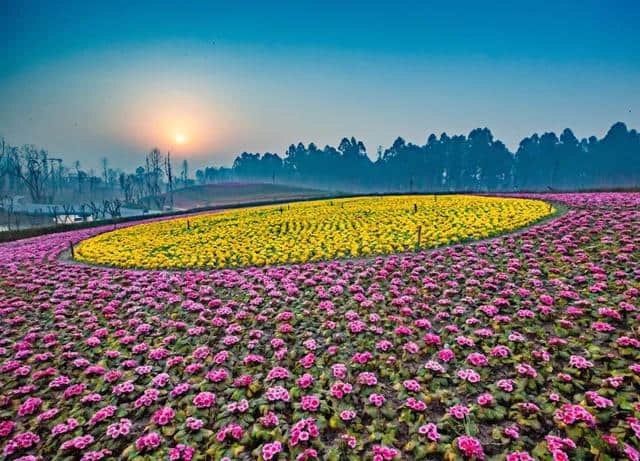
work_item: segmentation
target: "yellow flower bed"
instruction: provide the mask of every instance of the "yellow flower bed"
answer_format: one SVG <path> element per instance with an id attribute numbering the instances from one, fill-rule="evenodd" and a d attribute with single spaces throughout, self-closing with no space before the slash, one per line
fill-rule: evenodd
<path id="1" fill-rule="evenodd" d="M 409 251 L 418 248 L 418 231 L 420 227 L 420 248 L 434 247 L 468 240 L 486 238 L 530 224 L 556 211 L 549 204 L 535 200 L 455 195 L 449 196 L 396 196 L 327 200 L 295 203 L 288 205 L 241 209 L 138 225 L 102 234 L 82 242 L 76 249 L 76 260 L 129 268 L 183 268 L 204 267 L 215 268 L 257 266 L 322 260 Z"/>

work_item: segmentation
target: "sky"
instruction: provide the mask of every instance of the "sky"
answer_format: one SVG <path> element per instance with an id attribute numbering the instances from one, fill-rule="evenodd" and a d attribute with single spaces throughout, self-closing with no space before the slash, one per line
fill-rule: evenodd
<path id="1" fill-rule="evenodd" d="M 70 163 L 79 160 L 84 168 L 99 168 L 101 157 L 107 157 L 111 166 L 129 170 L 142 163 L 146 153 L 155 146 L 179 159 L 187 158 L 193 167 L 230 165 L 237 154 L 246 151 L 283 153 L 289 144 L 298 142 L 337 145 L 343 136 L 353 136 L 363 141 L 373 158 L 379 145 L 388 146 L 398 137 L 423 145 L 430 133 L 467 134 L 471 129 L 486 126 L 513 151 L 524 136 L 571 127 L 577 137 L 602 136 L 615 121 L 622 121 L 632 128 L 640 128 L 640 5 L 638 1 L 410 1 L 232 1 L 65 1 L 1 0 L 0 57 L 0 133 L 11 145 L 35 144 Z"/>

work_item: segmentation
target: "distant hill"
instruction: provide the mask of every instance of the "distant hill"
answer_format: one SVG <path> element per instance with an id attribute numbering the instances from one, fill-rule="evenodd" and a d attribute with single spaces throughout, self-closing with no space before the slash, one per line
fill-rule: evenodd
<path id="1" fill-rule="evenodd" d="M 291 186 L 263 183 L 223 183 L 188 187 L 174 191 L 174 208 L 181 209 L 189 209 L 201 207 L 235 204 L 242 204 L 270 200 L 282 200 L 289 199 L 293 200 L 327 196 L 329 192 L 325 191 Z"/>

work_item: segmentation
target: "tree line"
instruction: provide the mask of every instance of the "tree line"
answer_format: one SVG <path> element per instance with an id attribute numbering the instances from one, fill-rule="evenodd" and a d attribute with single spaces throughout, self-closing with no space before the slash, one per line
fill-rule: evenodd
<path id="1" fill-rule="evenodd" d="M 618 122 L 600 139 L 593 136 L 579 140 L 568 127 L 559 136 L 552 132 L 533 135 L 522 140 L 516 152 L 512 152 L 486 128 L 473 129 L 468 135 L 431 134 L 424 145 L 413 144 L 399 137 L 386 149 L 378 148 L 376 160 L 371 160 L 363 143 L 353 138 L 343 138 L 337 147 L 326 145 L 322 150 L 314 144 L 291 144 L 283 156 L 272 153 L 254 153 L 244 152 L 236 157 L 231 168 L 210 167 L 196 171 L 196 180 L 202 184 L 235 180 L 286 183 L 326 189 L 349 191 L 502 191 L 579 190 L 601 188 L 627 188 L 640 186 L 640 135 L 635 129 L 629 130 L 624 123 Z"/>
<path id="2" fill-rule="evenodd" d="M 28 196 L 32 203 L 88 203 L 102 203 L 106 200 L 121 200 L 124 205 L 160 209 L 172 206 L 173 191 L 191 185 L 241 181 L 286 184 L 349 192 L 404 192 L 581 190 L 586 189 L 631 188 L 640 187 L 640 134 L 634 129 L 629 130 L 624 123 L 616 122 L 600 140 L 594 136 L 578 140 L 570 129 L 565 129 L 559 136 L 552 132 L 527 137 L 521 141 L 516 152 L 512 152 L 486 128 L 473 129 L 468 135 L 429 134 L 424 145 L 413 144 L 399 137 L 386 149 L 378 147 L 376 160 L 371 159 L 364 144 L 353 137 L 343 138 L 336 148 L 328 145 L 321 149 L 314 144 L 291 144 L 283 154 L 244 152 L 236 157 L 231 168 L 211 166 L 195 171 L 195 181 L 190 178 L 187 160 L 183 161 L 176 175 L 170 153 L 163 154 L 156 148 L 149 151 L 142 164 L 130 173 L 110 167 L 108 157 L 101 159 L 101 171 L 82 169 L 79 161 L 67 167 L 60 158 L 52 157 L 46 150 L 32 145 L 12 146 L 0 137 L 0 197 Z"/>
<path id="3" fill-rule="evenodd" d="M 14 146 L 7 143 L 4 138 L 0 138 L 0 197 L 13 203 L 13 197 L 23 195 L 33 204 L 76 203 L 80 200 L 87 201 L 87 208 L 95 208 L 92 204 L 103 203 L 107 200 L 121 200 L 130 205 L 141 205 L 163 207 L 167 198 L 171 200 L 173 190 L 194 183 L 188 177 L 188 164 L 186 160 L 182 161 L 179 176 L 174 175 L 170 151 L 163 155 L 158 148 L 152 149 L 145 157 L 143 164 L 130 173 L 109 167 L 109 160 L 106 156 L 100 160 L 101 171 L 83 169 L 79 161 L 74 162 L 73 166 L 66 166 L 61 159 L 52 157 L 47 150 L 33 145 Z"/>

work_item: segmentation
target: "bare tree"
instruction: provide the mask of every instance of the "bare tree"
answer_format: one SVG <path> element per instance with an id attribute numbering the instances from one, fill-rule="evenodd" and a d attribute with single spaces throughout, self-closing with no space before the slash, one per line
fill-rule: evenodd
<path id="1" fill-rule="evenodd" d="M 103 200 L 103 207 L 104 213 L 108 213 L 111 217 L 113 219 L 120 216 L 121 201 L 117 198 L 113 200 Z"/>
<path id="2" fill-rule="evenodd" d="M 78 189 L 78 193 L 82 193 L 82 185 L 84 181 L 85 178 L 86 180 L 86 173 L 80 169 L 80 161 L 75 161 L 74 166 L 76 173 L 76 177 Z"/>
<path id="3" fill-rule="evenodd" d="M 14 218 L 14 222 L 15 224 L 16 230 L 19 230 L 20 229 L 21 219 L 21 214 L 18 212 L 14 212 L 13 214 Z"/>
<path id="4" fill-rule="evenodd" d="M 167 186 L 169 197 L 170 202 L 170 206 L 172 209 L 174 204 L 173 197 L 173 184 L 172 167 L 170 155 L 170 152 L 167 152 L 167 155 L 165 165 L 165 170 L 167 174 L 167 178 L 168 182 Z"/>
<path id="5" fill-rule="evenodd" d="M 62 204 L 64 220 L 65 223 L 68 223 L 73 220 L 69 219 L 75 214 L 74 207 L 72 204 Z"/>
<path id="6" fill-rule="evenodd" d="M 126 175 L 122 181 L 121 186 L 124 196 L 125 203 L 133 203 L 134 199 L 134 195 L 136 192 L 137 179 L 135 175 Z"/>
<path id="7" fill-rule="evenodd" d="M 1 148 L 0 151 L 0 191 L 4 190 L 5 177 L 7 173 L 7 168 L 6 153 L 5 155 L 6 149 L 6 145 L 4 137 L 0 137 L 0 144 Z"/>
<path id="8" fill-rule="evenodd" d="M 157 203 L 158 202 L 158 198 L 161 194 L 160 185 L 163 173 L 162 168 L 162 161 L 160 152 L 156 147 L 146 156 L 146 181 L 147 191 L 149 198 L 149 206 L 152 199 Z"/>
<path id="9" fill-rule="evenodd" d="M 33 145 L 25 145 L 21 151 L 15 148 L 10 150 L 8 160 L 9 164 L 8 168 L 9 174 L 15 178 L 26 186 L 33 201 L 39 203 L 45 198 L 47 181 L 50 177 L 51 171 L 48 167 L 47 158 L 47 152 L 44 150 L 37 150 Z M 51 195 L 48 200 L 52 199 Z"/>
<path id="10" fill-rule="evenodd" d="M 105 185 L 108 183 L 108 160 L 106 157 L 102 157 L 101 159 L 102 173 L 102 179 Z"/>
<path id="11" fill-rule="evenodd" d="M 118 182 L 119 172 L 117 169 L 113 169 L 109 168 L 107 174 L 107 180 L 106 184 L 110 189 L 115 190 L 117 182 Z"/>
<path id="12" fill-rule="evenodd" d="M 121 210 L 122 202 L 117 198 L 113 200 L 113 204 L 112 208 L 114 213 L 113 217 L 121 217 Z"/>
<path id="13" fill-rule="evenodd" d="M 186 186 L 188 178 L 188 163 L 187 159 L 184 159 L 182 163 L 181 178 L 182 181 L 184 186 Z"/>
<path id="14" fill-rule="evenodd" d="M 49 168 L 49 175 L 50 191 L 51 199 L 53 199 L 57 191 L 61 188 L 62 184 L 62 158 L 51 158 L 51 157 L 47 159 L 50 163 Z"/>
<path id="15" fill-rule="evenodd" d="M 60 224 L 59 219 L 59 208 L 57 205 L 53 205 L 48 207 L 49 214 L 53 219 L 54 224 L 56 225 Z"/>
<path id="16" fill-rule="evenodd" d="M 87 205 L 85 204 L 81 204 L 79 207 L 79 214 L 83 221 L 86 222 L 88 214 L 87 209 Z"/>
<path id="17" fill-rule="evenodd" d="M 6 213 L 7 219 L 7 230 L 11 230 L 11 224 L 15 209 L 14 206 L 14 201 L 13 197 L 9 196 L 2 196 L 0 199 L 0 209 Z"/>
<path id="18" fill-rule="evenodd" d="M 100 209 L 99 205 L 94 202 L 95 201 L 90 201 L 87 205 L 90 211 L 93 221 L 96 221 L 100 219 L 101 210 Z"/>
<path id="19" fill-rule="evenodd" d="M 100 180 L 100 178 L 96 177 L 94 174 L 93 170 L 90 170 L 88 175 L 90 194 L 91 199 L 93 199 L 95 194 L 95 190 Z"/>

